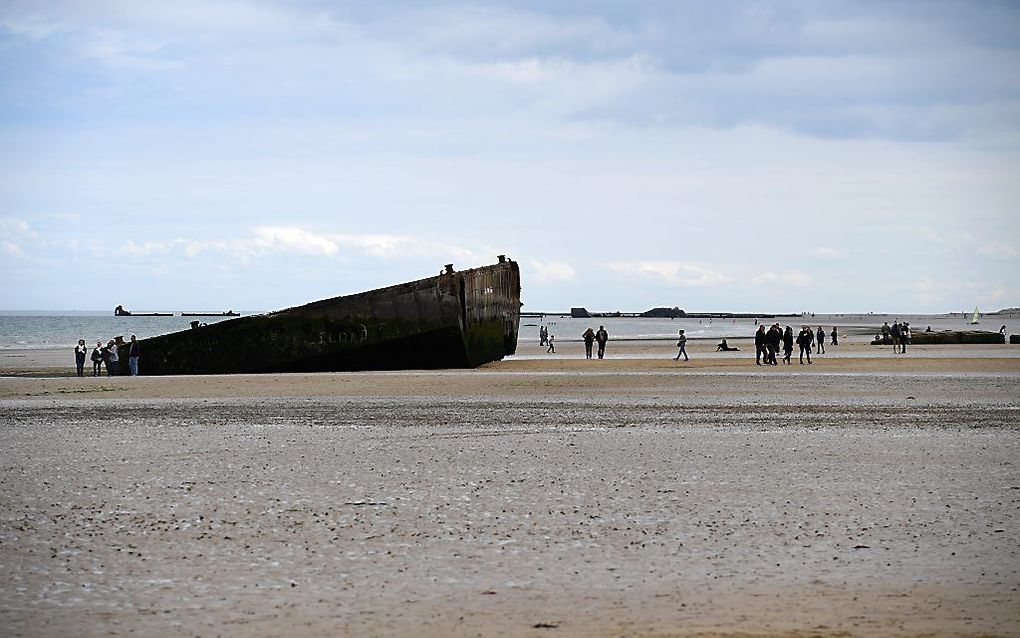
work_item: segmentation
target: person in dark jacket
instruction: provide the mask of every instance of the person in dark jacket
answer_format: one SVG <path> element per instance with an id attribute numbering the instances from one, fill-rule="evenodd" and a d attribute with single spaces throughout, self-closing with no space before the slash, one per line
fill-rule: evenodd
<path id="1" fill-rule="evenodd" d="M 136 339 L 136 335 L 131 335 L 130 340 L 129 354 L 128 363 L 131 376 L 137 376 L 139 372 L 140 347 Z"/>
<path id="2" fill-rule="evenodd" d="M 685 361 L 690 361 L 686 351 L 686 346 L 687 338 L 685 334 L 685 330 L 681 329 L 678 332 L 678 343 L 677 341 L 678 352 L 674 360 L 678 361 L 681 355 L 683 356 Z"/>
<path id="3" fill-rule="evenodd" d="M 103 363 L 104 363 L 103 347 L 101 342 L 97 342 L 96 345 L 91 354 L 91 360 L 93 364 L 93 376 L 101 376 Z"/>
<path id="4" fill-rule="evenodd" d="M 767 339 L 768 363 L 772 365 L 778 365 L 777 355 L 782 343 L 782 330 L 777 322 L 767 331 Z"/>
<path id="5" fill-rule="evenodd" d="M 767 339 L 764 324 L 758 326 L 758 329 L 755 334 L 756 365 L 762 365 L 761 360 L 763 353 L 766 357 L 766 362 L 768 364 L 766 343 Z"/>
<path id="6" fill-rule="evenodd" d="M 794 344 L 794 335 L 791 327 L 787 326 L 783 335 L 783 340 L 784 360 L 789 366 Z"/>
<path id="7" fill-rule="evenodd" d="M 807 356 L 807 363 L 811 364 L 810 354 L 814 337 L 811 329 L 807 326 L 802 326 L 802 329 L 799 334 L 797 339 L 797 343 L 799 347 L 799 353 L 800 363 L 803 364 L 805 353 Z"/>
<path id="8" fill-rule="evenodd" d="M 75 353 L 76 373 L 78 377 L 84 377 L 84 366 L 87 355 L 88 348 L 84 339 L 80 339 L 75 348 Z"/>
<path id="9" fill-rule="evenodd" d="M 831 336 L 831 345 L 835 346 L 838 345 L 838 336 L 837 327 L 834 325 L 830 334 Z"/>
<path id="10" fill-rule="evenodd" d="M 598 348 L 597 355 L 599 359 L 603 359 L 605 351 L 606 344 L 608 340 L 608 334 L 604 327 L 601 324 L 599 330 L 595 334 L 595 338 L 598 344 Z"/>
<path id="11" fill-rule="evenodd" d="M 825 333 L 822 327 L 819 326 L 816 333 L 816 354 L 824 354 L 825 352 L 824 346 L 825 338 Z"/>
<path id="12" fill-rule="evenodd" d="M 595 331 L 590 327 L 581 335 L 584 341 L 587 360 L 592 358 L 593 345 L 595 340 Z"/>
<path id="13" fill-rule="evenodd" d="M 682 330 L 676 334 L 676 356 L 672 357 L 674 361 L 679 361 L 682 353 L 684 361 L 690 361 L 691 357 L 687 355 L 687 336 L 683 334 Z"/>
<path id="14" fill-rule="evenodd" d="M 892 324 L 890 331 L 890 334 L 892 339 L 893 349 L 894 353 L 898 352 L 901 344 L 901 328 L 900 323 L 897 321 Z"/>

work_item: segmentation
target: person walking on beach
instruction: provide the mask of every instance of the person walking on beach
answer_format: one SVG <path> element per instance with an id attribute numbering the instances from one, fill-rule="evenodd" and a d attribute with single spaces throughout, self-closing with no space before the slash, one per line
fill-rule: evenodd
<path id="1" fill-rule="evenodd" d="M 608 333 L 601 324 L 599 330 L 596 332 L 595 337 L 598 344 L 598 348 L 597 355 L 600 360 L 604 358 L 605 349 L 608 339 Z"/>
<path id="2" fill-rule="evenodd" d="M 140 352 L 140 348 L 135 335 L 131 335 L 130 340 L 129 354 L 128 363 L 131 376 L 138 376 Z"/>
<path id="3" fill-rule="evenodd" d="M 555 353 L 554 340 L 554 335 L 549 335 L 547 339 L 548 348 L 547 349 L 547 353 Z"/>
<path id="4" fill-rule="evenodd" d="M 812 342 L 814 337 L 810 328 L 805 325 L 800 332 L 797 339 L 797 343 L 799 347 L 799 353 L 800 363 L 803 364 L 805 353 L 807 356 L 807 363 L 811 365 L 811 360 L 810 358 Z"/>
<path id="5" fill-rule="evenodd" d="M 548 329 L 544 325 L 540 327 L 539 335 L 540 337 L 540 346 L 547 344 L 548 338 Z"/>
<path id="6" fill-rule="evenodd" d="M 756 361 L 756 365 L 762 365 L 761 360 L 763 353 L 766 357 L 766 365 L 768 362 L 766 344 L 767 337 L 765 331 L 765 327 L 763 324 L 758 326 L 755 336 Z"/>
<path id="7" fill-rule="evenodd" d="M 787 326 L 783 335 L 783 342 L 784 360 L 787 365 L 791 364 L 791 359 L 794 343 L 794 337 L 792 327 Z"/>
<path id="8" fill-rule="evenodd" d="M 689 361 L 689 358 L 686 352 L 686 346 L 687 338 L 683 329 L 680 329 L 678 333 L 678 340 L 677 345 L 678 349 L 678 353 L 674 359 L 676 361 L 678 361 L 681 355 L 683 356 L 685 361 Z"/>
<path id="9" fill-rule="evenodd" d="M 75 353 L 76 373 L 78 377 L 84 377 L 84 366 L 87 355 L 87 347 L 84 339 L 79 339 L 78 343 L 75 348 Z"/>
<path id="10" fill-rule="evenodd" d="M 837 327 L 834 325 L 830 334 L 831 338 L 831 345 L 835 346 L 838 345 L 838 338 Z"/>
<path id="11" fill-rule="evenodd" d="M 824 354 L 825 352 L 824 344 L 825 340 L 825 333 L 823 328 L 819 325 L 816 335 L 816 354 Z"/>
<path id="12" fill-rule="evenodd" d="M 102 371 L 103 359 L 103 348 L 101 342 L 97 342 L 96 345 L 91 354 L 91 360 L 93 364 L 93 376 L 100 376 Z"/>
<path id="13" fill-rule="evenodd" d="M 909 342 L 910 338 L 910 334 L 909 323 L 903 322 L 900 328 L 900 343 L 901 347 L 900 352 L 905 354 L 906 350 L 906 347 Z"/>
<path id="14" fill-rule="evenodd" d="M 119 372 L 119 355 L 117 345 L 114 340 L 110 340 L 107 345 L 108 358 L 107 363 L 107 368 L 108 376 L 116 376 Z"/>
<path id="15" fill-rule="evenodd" d="M 587 360 L 592 358 L 593 345 L 595 340 L 595 331 L 590 327 L 581 335 L 584 341 Z"/>
<path id="16" fill-rule="evenodd" d="M 888 322 L 884 322 L 881 328 L 882 339 L 884 344 L 889 340 L 891 333 L 891 329 Z"/>

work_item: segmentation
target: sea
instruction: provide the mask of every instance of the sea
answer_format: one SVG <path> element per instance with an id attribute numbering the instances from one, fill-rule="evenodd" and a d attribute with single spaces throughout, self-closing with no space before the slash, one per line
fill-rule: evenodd
<path id="1" fill-rule="evenodd" d="M 109 311 L 0 311 L 0 349 L 45 349 L 59 347 L 73 348 L 82 338 L 90 348 L 100 341 L 104 343 L 119 336 L 127 340 L 134 334 L 139 339 L 190 329 L 190 321 L 197 320 L 209 324 L 229 319 L 231 317 L 185 317 L 177 313 L 173 316 L 115 316 Z M 241 312 L 242 316 L 258 313 Z"/>
<path id="2" fill-rule="evenodd" d="M 228 317 L 185 317 L 177 313 L 170 317 L 115 316 L 109 311 L 9 311 L 0 311 L 0 349 L 73 348 L 81 338 L 91 347 L 98 341 L 106 342 L 119 336 L 126 340 L 135 335 L 140 339 L 190 329 L 190 322 L 197 319 L 209 324 L 232 319 Z M 521 317 L 519 340 L 538 342 L 539 327 L 545 325 L 558 342 L 578 341 L 586 328 L 604 325 L 613 340 L 675 341 L 678 330 L 683 329 L 690 340 L 750 338 L 758 327 L 755 319 L 672 319 L 616 317 L 582 319 L 556 315 L 546 315 L 542 317 Z M 1005 324 L 1009 333 L 1020 332 L 1020 313 L 982 315 L 979 325 L 971 325 L 971 313 L 954 313 L 931 315 L 856 314 L 805 314 L 794 316 L 762 317 L 756 321 L 770 325 L 776 321 L 797 328 L 802 325 L 823 326 L 827 334 L 836 325 L 844 335 L 876 334 L 883 322 L 909 321 L 913 331 L 924 331 L 929 325 L 933 330 L 966 329 L 996 331 Z M 258 315 L 262 311 L 241 311 L 242 316 Z"/>

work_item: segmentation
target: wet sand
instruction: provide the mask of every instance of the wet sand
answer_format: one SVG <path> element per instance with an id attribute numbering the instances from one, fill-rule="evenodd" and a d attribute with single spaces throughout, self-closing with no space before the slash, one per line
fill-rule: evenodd
<path id="1" fill-rule="evenodd" d="M 20 368 L 21 377 L 0 379 L 0 555 L 6 578 L 0 588 L 0 621 L 7 635 L 383 635 L 416 636 L 1018 635 L 1020 624 L 1020 360 L 1015 347 L 933 347 L 901 356 L 855 344 L 809 366 L 755 367 L 745 352 L 715 357 L 707 344 L 694 344 L 691 363 L 673 363 L 668 345 L 611 344 L 610 360 L 583 361 L 578 344 L 564 344 L 555 359 L 525 344 L 518 358 L 470 371 L 150 378 L 44 378 L 52 367 Z"/>

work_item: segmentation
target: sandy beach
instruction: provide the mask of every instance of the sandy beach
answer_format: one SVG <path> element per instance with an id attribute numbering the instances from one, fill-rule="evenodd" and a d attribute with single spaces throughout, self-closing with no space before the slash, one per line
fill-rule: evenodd
<path id="1" fill-rule="evenodd" d="M 0 431 L 4 450 L 0 484 L 0 556 L 7 576 L 0 590 L 0 619 L 7 635 L 674 636 L 1019 635 L 1020 588 L 1020 346 L 929 346 L 896 356 L 888 349 L 850 342 L 799 366 L 756 367 L 746 341 L 738 353 L 714 353 L 714 343 L 690 344 L 691 362 L 675 363 L 668 343 L 611 343 L 608 360 L 585 361 L 579 344 L 559 344 L 557 356 L 525 343 L 514 358 L 475 370 L 197 377 L 73 378 L 56 351 L 4 351 L 0 362 Z"/>

